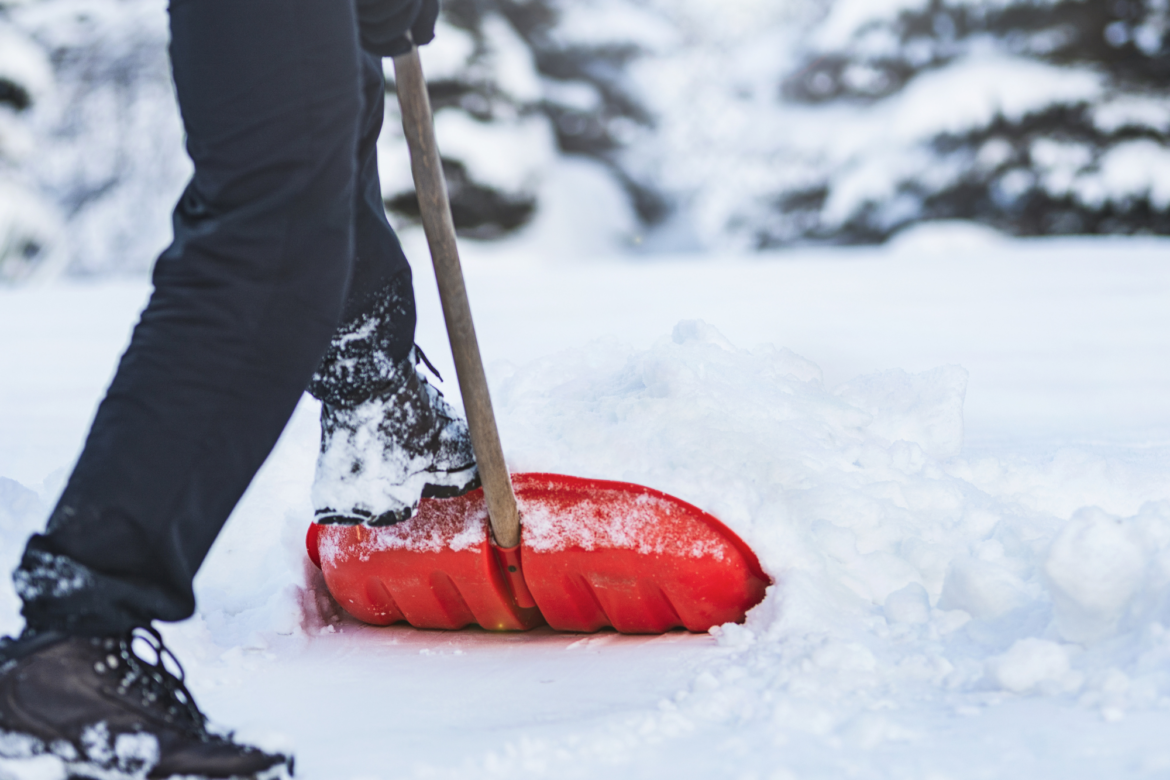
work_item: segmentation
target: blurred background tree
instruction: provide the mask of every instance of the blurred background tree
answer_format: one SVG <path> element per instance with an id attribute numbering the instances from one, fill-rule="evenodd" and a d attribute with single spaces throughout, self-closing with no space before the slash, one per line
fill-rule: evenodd
<path id="1" fill-rule="evenodd" d="M 577 27 L 579 0 L 446 0 L 436 41 L 424 49 L 431 99 L 437 118 L 456 226 L 464 236 L 494 238 L 526 225 L 535 213 L 542 179 L 555 156 L 578 155 L 593 161 L 619 182 L 641 220 L 652 224 L 663 216 L 666 206 L 652 187 L 644 186 L 625 172 L 618 157 L 625 137 L 635 128 L 649 128 L 654 124 L 627 73 L 627 66 L 643 53 L 637 24 L 613 27 L 601 38 Z M 418 210 L 401 137 L 391 69 L 386 70 L 390 79 L 383 177 L 390 212 L 417 219 Z M 620 3 L 586 2 L 587 11 L 610 18 Z"/>
<path id="2" fill-rule="evenodd" d="M 54 84 L 53 69 L 45 53 L 21 30 L 10 22 L 6 8 L 0 4 L 0 280 L 23 279 L 48 262 L 60 224 L 60 217 L 51 201 L 43 195 L 27 172 L 28 162 L 35 150 L 36 126 L 33 117 L 40 104 L 50 99 Z"/>
<path id="3" fill-rule="evenodd" d="M 553 253 L 572 245 L 590 252 L 757 249 L 798 244 L 879 242 L 910 225 L 937 219 L 970 219 L 1016 235 L 1170 232 L 1170 108 L 1166 41 L 1170 0 L 604 0 L 446 0 L 437 39 L 423 50 L 458 228 L 465 237 L 493 240 L 528 237 Z M 72 273 L 142 272 L 168 240 L 170 210 L 189 173 L 166 60 L 167 29 L 164 0 L 0 0 L 0 274 L 13 278 L 64 263 Z M 390 78 L 381 159 L 385 201 L 396 226 L 410 225 L 418 216 Z"/>
<path id="4" fill-rule="evenodd" d="M 769 214 L 752 225 L 758 246 L 784 245 L 795 241 L 876 242 L 911 223 L 936 219 L 971 219 L 1017 235 L 1170 232 L 1170 101 L 1170 52 L 1166 44 L 1170 20 L 1168 0 L 903 0 L 891 3 L 838 0 L 814 29 L 793 73 L 781 81 L 783 100 L 804 108 L 800 118 L 815 125 L 819 116 L 825 128 L 819 139 L 808 134 L 799 142 L 811 163 L 802 180 L 775 189 Z"/>
<path id="5" fill-rule="evenodd" d="M 169 239 L 171 210 L 191 170 L 183 150 L 183 134 L 174 100 L 166 49 L 168 38 L 165 4 L 133 0 L 1 0 L 4 24 L 24 42 L 17 50 L 0 44 L 0 60 L 9 60 L 26 75 L 18 76 L 17 83 L 35 97 L 21 113 L 21 122 L 31 141 L 20 163 L 20 180 L 51 207 L 64 228 L 47 235 L 42 254 L 48 264 L 63 263 L 75 274 L 143 271 Z M 29 79 L 39 61 L 48 65 L 45 78 Z"/>

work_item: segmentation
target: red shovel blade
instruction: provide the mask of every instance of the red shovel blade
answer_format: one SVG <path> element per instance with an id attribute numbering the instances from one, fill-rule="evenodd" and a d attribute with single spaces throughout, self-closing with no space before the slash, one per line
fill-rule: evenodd
<path id="1" fill-rule="evenodd" d="M 593 631 L 609 625 L 624 633 L 657 633 L 681 626 L 698 633 L 725 622 L 742 622 L 747 611 L 761 601 L 769 581 L 752 550 L 734 533 L 710 514 L 665 493 L 641 485 L 549 474 L 520 474 L 512 476 L 522 521 L 522 560 L 525 581 L 550 627 L 567 631 Z"/>
<path id="2" fill-rule="evenodd" d="M 330 593 L 353 615 L 370 623 L 385 624 L 403 620 L 424 628 L 458 628 L 474 622 L 492 629 L 527 629 L 544 622 L 559 630 L 592 632 L 608 625 L 627 633 L 658 633 L 680 626 L 699 633 L 721 623 L 742 621 L 747 611 L 762 600 L 769 581 L 749 547 L 714 517 L 672 496 L 639 485 L 548 474 L 516 474 L 512 478 L 521 514 L 520 573 L 539 610 L 518 607 L 497 550 L 489 542 L 487 516 L 481 490 L 456 499 L 424 500 L 417 515 L 405 523 L 385 528 L 354 526 L 313 526 L 308 541 L 311 558 L 319 545 L 320 561 Z"/>

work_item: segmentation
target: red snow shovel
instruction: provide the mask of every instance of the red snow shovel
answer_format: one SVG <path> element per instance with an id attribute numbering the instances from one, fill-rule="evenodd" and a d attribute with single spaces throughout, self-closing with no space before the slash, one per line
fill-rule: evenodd
<path id="1" fill-rule="evenodd" d="M 524 630 L 545 623 L 558 630 L 591 632 L 609 626 L 626 633 L 660 633 L 679 626 L 699 633 L 721 623 L 743 621 L 746 611 L 761 601 L 769 581 L 749 547 L 714 517 L 672 496 L 639 485 L 533 472 L 508 477 L 460 266 L 446 186 L 434 135 L 431 110 L 417 50 L 394 59 L 398 93 L 424 228 L 433 259 L 446 323 L 483 488 L 456 499 L 424 499 L 415 517 L 389 527 L 311 525 L 306 541 L 310 557 L 321 568 L 330 593 L 351 614 L 367 623 L 386 625 L 404 620 L 419 628 L 457 629 L 474 623 L 488 629 Z"/>

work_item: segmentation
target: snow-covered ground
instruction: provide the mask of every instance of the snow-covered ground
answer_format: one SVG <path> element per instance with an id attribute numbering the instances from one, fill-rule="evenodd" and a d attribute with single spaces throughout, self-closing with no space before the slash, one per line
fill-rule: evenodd
<path id="1" fill-rule="evenodd" d="M 974 228 L 923 228 L 885 248 L 796 251 L 747 257 L 555 258 L 512 244 L 466 247 L 468 282 L 511 466 L 638 481 L 673 493 L 716 514 L 752 544 L 777 583 L 744 627 L 726 626 L 709 636 L 634 637 L 372 629 L 338 616 L 320 594 L 302 548 L 317 433 L 314 402 L 306 400 L 200 571 L 198 616 L 166 631 L 204 708 L 243 735 L 294 746 L 300 777 L 337 780 L 410 777 L 1067 778 L 1167 777 L 1170 770 L 1170 381 L 1170 240 L 1001 241 Z M 43 522 L 148 289 L 143 281 L 103 281 L 0 291 L 0 564 L 13 567 L 25 536 Z M 419 263 L 420 342 L 446 375 L 451 370 L 431 277 Z M 0 631 L 20 628 L 11 584 L 0 581 Z M 410 256 L 425 258 L 418 235 L 407 235 Z"/>

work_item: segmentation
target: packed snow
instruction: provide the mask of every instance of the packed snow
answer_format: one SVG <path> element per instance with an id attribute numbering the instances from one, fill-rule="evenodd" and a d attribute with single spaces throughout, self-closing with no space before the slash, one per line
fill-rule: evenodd
<path id="1" fill-rule="evenodd" d="M 165 630 L 200 701 L 215 719 L 264 744 L 296 749 L 299 776 L 310 778 L 574 777 L 939 778 L 1113 778 L 1166 776 L 1170 764 L 1170 466 L 1170 242 L 1152 239 L 1008 241 L 973 226 L 943 225 L 905 235 L 888 248 L 669 258 L 650 263 L 600 256 L 588 264 L 541 255 L 539 244 L 466 245 L 468 283 L 510 467 L 639 482 L 712 512 L 750 543 L 776 583 L 743 625 L 654 637 L 426 631 L 365 627 L 337 612 L 302 548 L 318 437 L 317 404 L 306 398 L 199 573 L 197 616 Z M 120 280 L 0 291 L 0 509 L 3 566 L 14 567 L 25 536 L 43 523 L 148 288 L 144 282 Z M 453 375 L 430 273 L 416 264 L 421 343 L 448 379 Z M 19 630 L 18 601 L 8 580 L 0 582 L 0 631 Z M 426 258 L 421 237 L 409 231 L 403 239 L 412 259 Z"/>

